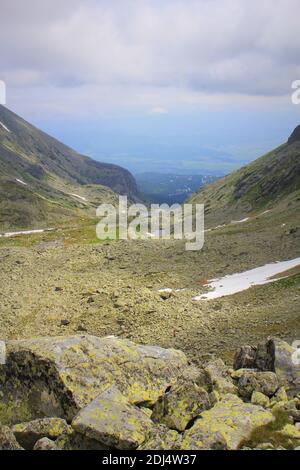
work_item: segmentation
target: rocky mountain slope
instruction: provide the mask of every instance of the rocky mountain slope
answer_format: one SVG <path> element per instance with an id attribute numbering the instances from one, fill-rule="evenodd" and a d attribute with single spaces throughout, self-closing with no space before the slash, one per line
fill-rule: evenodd
<path id="1" fill-rule="evenodd" d="M 296 349 L 279 339 L 268 339 L 256 347 L 246 346 L 239 349 L 235 355 L 234 368 L 228 368 L 220 358 L 195 367 L 181 351 L 151 346 L 144 346 L 114 337 L 85 336 L 42 338 L 1 343 L 0 385 L 2 393 L 0 397 L 0 449 L 70 450 L 105 449 L 136 450 L 186 450 L 293 449 L 300 445 L 300 367 L 294 363 Z"/>
<path id="2" fill-rule="evenodd" d="M 126 194 L 134 201 L 137 197 L 137 188 L 133 176 L 126 170 L 115 165 L 98 162 L 76 152 L 33 126 L 3 106 L 0 106 L 0 230 L 12 227 L 34 227 L 38 224 L 45 225 L 62 217 L 74 217 L 80 209 L 87 214 L 90 209 L 94 209 L 101 202 L 113 202 L 116 198 L 116 194 Z"/>
<path id="3" fill-rule="evenodd" d="M 300 195 L 300 125 L 294 131 L 286 143 L 246 166 L 231 174 L 201 189 L 190 198 L 190 202 L 205 203 L 206 220 L 209 222 L 213 220 L 223 224 L 233 219 L 237 219 L 269 209 L 286 199 L 293 203 L 299 201 Z"/>

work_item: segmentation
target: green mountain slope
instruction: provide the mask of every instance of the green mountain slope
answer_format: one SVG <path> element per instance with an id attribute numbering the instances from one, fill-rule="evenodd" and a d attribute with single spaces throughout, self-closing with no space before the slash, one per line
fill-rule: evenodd
<path id="1" fill-rule="evenodd" d="M 189 202 L 205 204 L 206 219 L 208 223 L 214 222 L 225 223 L 233 219 L 236 220 L 253 215 L 280 205 L 298 205 L 300 198 L 300 125 L 294 131 L 286 143 L 233 173 L 211 184 L 199 189 L 189 200 Z"/>
<path id="2" fill-rule="evenodd" d="M 115 165 L 98 162 L 80 154 L 36 128 L 3 106 L 0 106 L 0 231 L 13 227 L 30 228 L 55 222 L 63 217 L 71 217 L 82 215 L 81 212 L 94 215 L 96 206 L 102 202 L 116 202 L 117 194 L 127 194 L 131 200 L 138 200 L 137 186 L 133 177 L 127 170 Z"/>

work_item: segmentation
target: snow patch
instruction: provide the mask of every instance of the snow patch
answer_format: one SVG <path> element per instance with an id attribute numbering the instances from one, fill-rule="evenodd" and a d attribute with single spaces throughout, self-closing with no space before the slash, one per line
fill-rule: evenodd
<path id="1" fill-rule="evenodd" d="M 21 184 L 27 186 L 27 183 L 17 178 L 16 177 L 16 181 Z"/>
<path id="2" fill-rule="evenodd" d="M 239 220 L 235 221 L 233 220 L 232 219 L 231 224 L 236 224 L 243 223 L 249 220 L 249 217 L 246 217 L 246 218 Z"/>
<path id="3" fill-rule="evenodd" d="M 158 292 L 161 293 L 165 292 L 169 293 L 176 292 L 180 292 L 186 290 L 185 288 L 179 288 L 175 289 L 169 288 L 161 288 L 163 289 L 159 289 Z"/>
<path id="4" fill-rule="evenodd" d="M 11 132 L 0 120 L 0 126 L 3 128 L 5 128 L 3 129 L 10 133 Z"/>
<path id="5" fill-rule="evenodd" d="M 56 229 L 52 228 L 49 228 L 47 229 L 39 229 L 26 231 L 8 232 L 0 234 L 0 237 L 4 237 L 6 238 L 13 237 L 21 235 L 26 235 L 42 233 L 52 231 Z"/>
<path id="6" fill-rule="evenodd" d="M 84 201 L 86 201 L 86 198 L 74 193 L 69 193 L 69 195 L 73 196 L 80 199 Z"/>
<path id="7" fill-rule="evenodd" d="M 300 257 L 292 260 L 272 263 L 240 273 L 237 273 L 220 278 L 211 280 L 206 286 L 211 288 L 212 290 L 204 294 L 195 297 L 192 299 L 196 301 L 203 300 L 209 300 L 237 293 L 256 285 L 262 285 L 276 281 L 276 279 L 269 279 L 272 277 L 296 266 L 300 265 Z"/>
<path id="8" fill-rule="evenodd" d="M 271 209 L 267 209 L 269 210 L 266 210 L 258 215 L 259 216 L 261 216 L 269 212 L 271 212 Z"/>
<path id="9" fill-rule="evenodd" d="M 205 230 L 205 232 L 209 232 L 213 230 L 214 230 L 228 226 L 232 225 L 246 222 L 255 218 L 256 217 L 247 217 L 240 220 L 235 221 L 233 220 L 228 224 L 224 224 L 211 228 Z M 261 213 L 256 216 L 257 217 L 259 217 L 269 212 L 271 212 L 271 209 L 268 209 Z"/>

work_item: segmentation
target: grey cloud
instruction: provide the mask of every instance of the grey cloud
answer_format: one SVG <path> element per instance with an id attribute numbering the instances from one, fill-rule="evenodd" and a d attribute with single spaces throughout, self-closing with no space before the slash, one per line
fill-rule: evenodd
<path id="1" fill-rule="evenodd" d="M 299 15 L 300 11 L 300 0 L 225 0 L 221 1 L 211 0 L 121 0 L 100 1 L 92 0 L 27 0 L 23 2 L 16 0 L 0 0 L 0 76 L 13 86 L 92 87 L 124 88 L 134 101 L 144 88 L 158 88 L 161 94 L 169 87 L 192 92 L 277 96 L 288 94 L 291 81 L 299 77 L 300 65 Z"/>

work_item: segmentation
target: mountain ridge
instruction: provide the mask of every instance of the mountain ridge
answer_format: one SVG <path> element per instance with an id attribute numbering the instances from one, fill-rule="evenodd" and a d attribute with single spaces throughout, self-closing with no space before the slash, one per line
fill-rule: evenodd
<path id="1" fill-rule="evenodd" d="M 0 104 L 0 227 L 5 228 L 18 227 L 22 228 L 33 227 L 38 223 L 44 225 L 61 217 L 73 217 L 74 213 L 83 209 L 86 214 L 90 208 L 90 215 L 101 202 L 116 202 L 118 194 L 127 195 L 131 201 L 140 200 L 135 180 L 129 171 L 116 165 L 96 161 L 77 152 L 29 123 Z"/>
<path id="2" fill-rule="evenodd" d="M 190 198 L 188 202 L 205 204 L 205 212 L 208 223 L 218 220 L 222 224 L 233 218 L 241 218 L 278 205 L 288 199 L 297 203 L 300 189 L 300 125 L 292 133 L 287 142 L 232 173 L 200 189 Z"/>

